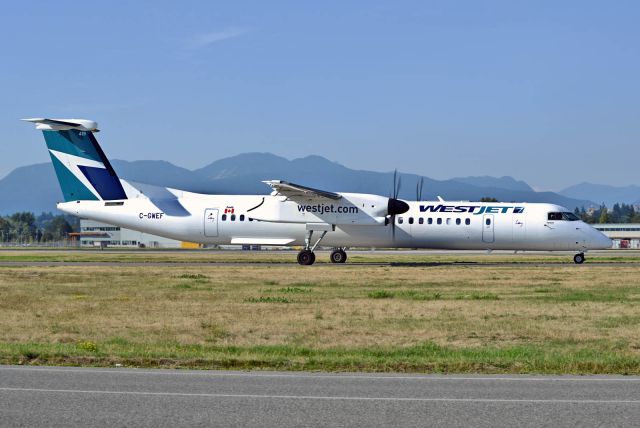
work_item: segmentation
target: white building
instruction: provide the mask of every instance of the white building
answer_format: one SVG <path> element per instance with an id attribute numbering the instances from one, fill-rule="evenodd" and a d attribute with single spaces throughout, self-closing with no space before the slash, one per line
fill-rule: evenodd
<path id="1" fill-rule="evenodd" d="M 630 223 L 626 224 L 594 224 L 593 227 L 602 232 L 613 240 L 613 248 L 625 248 L 640 249 L 640 224 L 636 223 Z"/>
<path id="2" fill-rule="evenodd" d="M 171 239 L 119 227 L 91 220 L 80 219 L 80 233 L 76 235 L 80 241 L 80 246 L 85 247 L 91 246 L 124 247 L 168 248 L 179 248 L 183 246 L 181 241 Z"/>

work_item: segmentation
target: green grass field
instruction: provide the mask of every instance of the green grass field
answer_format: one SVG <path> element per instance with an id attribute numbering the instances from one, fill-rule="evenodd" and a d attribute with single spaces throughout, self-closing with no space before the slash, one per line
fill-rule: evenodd
<path id="1" fill-rule="evenodd" d="M 400 254 L 376 253 L 353 254 L 345 267 L 323 263 L 304 268 L 292 263 L 296 253 L 263 252 L 257 253 L 192 251 L 185 252 L 0 251 L 0 261 L 154 261 L 173 262 L 166 266 L 0 266 L 0 362 L 8 364 L 50 364 L 155 367 L 369 371 L 519 373 L 640 373 L 640 266 L 637 252 L 607 252 L 590 256 L 585 266 L 572 265 L 569 255 Z M 252 264 L 223 264 L 235 260 L 256 262 Z M 365 262 L 390 262 L 395 264 L 361 265 Z M 185 266 L 185 262 L 212 262 Z"/>

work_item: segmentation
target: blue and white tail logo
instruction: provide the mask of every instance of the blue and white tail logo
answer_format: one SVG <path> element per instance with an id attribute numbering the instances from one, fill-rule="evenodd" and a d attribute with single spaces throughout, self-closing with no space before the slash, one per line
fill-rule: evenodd
<path id="1" fill-rule="evenodd" d="M 88 120 L 74 119 L 53 119 L 35 118 L 26 120 L 37 124 L 36 128 L 42 130 L 64 197 L 65 201 L 86 200 L 117 200 L 128 199 L 119 179 L 98 143 L 93 133 L 98 131 L 96 123 Z"/>

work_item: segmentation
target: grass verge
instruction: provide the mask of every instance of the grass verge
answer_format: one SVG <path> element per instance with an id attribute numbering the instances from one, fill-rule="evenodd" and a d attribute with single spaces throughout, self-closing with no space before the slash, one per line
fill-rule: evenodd
<path id="1" fill-rule="evenodd" d="M 640 374 L 640 356 L 626 355 L 614 349 L 606 350 L 596 346 L 557 347 L 526 345 L 508 347 L 458 348 L 442 346 L 429 342 L 402 348 L 345 348 L 311 349 L 306 347 L 284 346 L 253 346 L 249 347 L 166 344 L 148 346 L 120 341 L 115 341 L 88 346 L 84 344 L 0 343 L 0 364 L 41 364 L 107 366 L 118 364 L 125 366 L 167 368 L 212 369 L 237 369 L 312 370 L 335 371 L 462 373 L 472 372 L 495 373 L 555 373 L 578 374 Z"/>

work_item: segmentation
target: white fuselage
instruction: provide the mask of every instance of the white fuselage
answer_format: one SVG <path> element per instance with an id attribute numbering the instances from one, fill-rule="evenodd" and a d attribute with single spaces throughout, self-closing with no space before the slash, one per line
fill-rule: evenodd
<path id="1" fill-rule="evenodd" d="M 318 203 L 318 199 L 302 200 L 290 200 L 280 195 L 205 195 L 169 189 L 170 198 L 150 199 L 141 193 L 123 201 L 74 201 L 57 204 L 62 211 L 82 217 L 174 239 L 207 244 L 249 244 L 302 246 L 309 230 L 329 230 L 321 243 L 325 247 L 380 247 L 450 249 L 557 250 L 585 251 L 590 249 L 609 248 L 612 242 L 603 234 L 581 221 L 550 220 L 547 213 L 568 211 L 558 205 L 531 203 L 483 203 L 439 201 L 407 202 L 410 208 L 405 214 L 395 216 L 395 232 L 385 214 L 387 198 L 374 195 L 342 193 L 340 200 Z"/>

